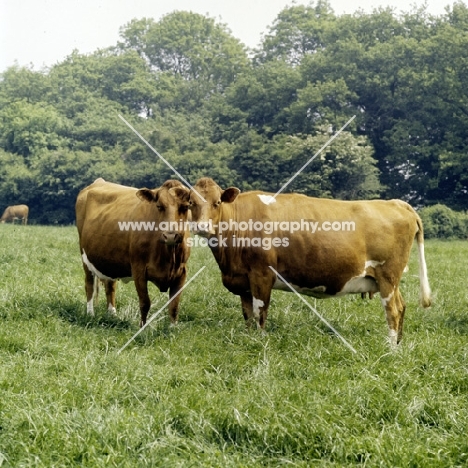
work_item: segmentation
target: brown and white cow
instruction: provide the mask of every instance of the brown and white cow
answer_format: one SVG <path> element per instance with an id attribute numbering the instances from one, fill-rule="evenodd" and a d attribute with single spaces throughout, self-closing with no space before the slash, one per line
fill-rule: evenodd
<path id="1" fill-rule="evenodd" d="M 196 184 L 190 196 L 192 218 L 198 234 L 206 237 L 221 271 L 224 286 L 233 293 L 240 296 L 244 318 L 248 323 L 254 320 L 260 328 L 264 329 L 272 289 L 291 291 L 277 276 L 272 267 L 298 292 L 318 298 L 342 296 L 346 294 L 379 292 L 386 315 L 391 343 L 395 344 L 401 341 L 405 306 L 399 287 L 401 276 L 407 264 L 413 242 L 416 236 L 419 254 L 420 300 L 422 307 L 428 307 L 431 302 L 424 252 L 423 228 L 420 218 L 410 205 L 400 200 L 344 201 L 312 198 L 299 194 L 280 194 L 275 198 L 270 194 L 258 191 L 242 193 L 235 186 L 222 190 L 211 178 L 201 178 Z"/>
<path id="2" fill-rule="evenodd" d="M 186 277 L 186 265 L 190 252 L 186 239 L 189 235 L 186 224 L 188 210 L 189 190 L 177 181 L 167 181 L 159 189 L 138 189 L 107 182 L 100 178 L 79 193 L 76 204 L 76 222 L 79 234 L 80 251 L 85 272 L 85 284 L 88 313 L 93 314 L 93 295 L 95 288 L 95 276 L 103 281 L 106 287 L 108 310 L 115 313 L 115 288 L 117 279 L 134 281 L 139 300 L 141 317 L 140 326 L 145 324 L 151 303 L 148 293 L 147 282 L 151 280 L 163 293 L 169 289 L 171 299 L 183 287 Z M 172 323 L 177 324 L 180 295 L 177 295 L 169 305 L 169 314 Z"/>
<path id="3" fill-rule="evenodd" d="M 8 206 L 3 213 L 0 219 L 0 222 L 3 223 L 11 221 L 13 224 L 16 219 L 22 220 L 22 224 L 25 225 L 27 224 L 29 212 L 29 207 L 23 204 L 19 205 Z"/>

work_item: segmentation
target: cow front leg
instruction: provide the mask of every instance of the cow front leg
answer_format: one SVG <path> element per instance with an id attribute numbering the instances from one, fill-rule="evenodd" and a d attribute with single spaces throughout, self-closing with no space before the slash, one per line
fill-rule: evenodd
<path id="1" fill-rule="evenodd" d="M 184 267 L 181 275 L 171 284 L 169 292 L 169 296 L 171 300 L 169 304 L 169 314 L 171 325 L 176 325 L 178 321 L 178 315 L 179 305 L 181 297 L 181 293 L 177 294 L 185 284 L 186 276 L 186 268 Z"/>
<path id="2" fill-rule="evenodd" d="M 264 330 L 271 296 L 271 292 L 276 276 L 268 267 L 263 271 L 252 271 L 249 277 L 250 286 L 252 298 L 252 313 L 258 328 Z"/>
<path id="3" fill-rule="evenodd" d="M 104 281 L 106 294 L 107 304 L 107 308 L 108 312 L 114 315 L 116 314 L 116 303 L 115 299 L 116 287 L 116 281 L 110 280 L 106 280 Z"/>
<path id="4" fill-rule="evenodd" d="M 252 296 L 248 291 L 240 296 L 241 300 L 242 310 L 246 325 L 247 328 L 251 328 L 254 323 L 256 323 L 255 318 L 254 320 L 253 307 Z"/>
<path id="5" fill-rule="evenodd" d="M 149 297 L 148 290 L 147 281 L 145 277 L 137 276 L 134 279 L 135 285 L 139 299 L 140 315 L 140 328 L 144 326 L 146 323 L 148 312 L 151 306 L 151 302 Z"/>

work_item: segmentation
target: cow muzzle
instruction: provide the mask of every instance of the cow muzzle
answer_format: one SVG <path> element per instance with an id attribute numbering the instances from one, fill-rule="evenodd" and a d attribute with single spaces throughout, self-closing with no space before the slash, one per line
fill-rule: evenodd
<path id="1" fill-rule="evenodd" d="M 173 231 L 167 231 L 162 233 L 161 238 L 161 242 L 162 242 L 167 245 L 177 245 L 181 243 L 183 239 L 183 235 L 180 233 Z"/>
<path id="2" fill-rule="evenodd" d="M 209 221 L 200 221 L 195 223 L 192 230 L 193 233 L 205 238 L 207 238 L 217 234 L 214 228 L 211 220 Z"/>

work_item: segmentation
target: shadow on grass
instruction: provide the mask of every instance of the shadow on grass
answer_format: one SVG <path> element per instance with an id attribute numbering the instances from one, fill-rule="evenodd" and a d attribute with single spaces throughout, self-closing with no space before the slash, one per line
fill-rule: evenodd
<path id="1" fill-rule="evenodd" d="M 84 311 L 82 303 L 72 303 L 66 304 L 58 303 L 56 304 L 51 304 L 51 309 L 58 311 L 58 315 L 61 319 L 78 326 L 85 328 L 105 328 L 122 330 L 126 330 L 134 328 L 135 324 L 128 320 L 121 319 L 117 316 L 111 314 L 105 311 L 102 314 L 99 308 L 95 311 L 95 315 L 91 316 Z"/>
<path id="2" fill-rule="evenodd" d="M 152 326 L 151 324 L 144 329 L 141 333 L 136 336 L 133 336 L 140 330 L 135 326 L 127 338 L 130 342 L 124 341 L 121 342 L 121 346 L 126 346 L 122 351 L 127 352 L 131 351 L 134 347 L 141 348 L 154 348 L 155 344 L 168 341 L 175 337 L 186 328 L 193 328 L 190 323 L 186 325 L 180 323 L 175 326 L 171 325 L 168 318 L 164 318 L 166 319 Z"/>
<path id="3" fill-rule="evenodd" d="M 452 315 L 454 316 L 449 316 L 446 321 L 446 324 L 448 328 L 453 330 L 462 335 L 468 335 L 468 317 L 458 316 Z"/>

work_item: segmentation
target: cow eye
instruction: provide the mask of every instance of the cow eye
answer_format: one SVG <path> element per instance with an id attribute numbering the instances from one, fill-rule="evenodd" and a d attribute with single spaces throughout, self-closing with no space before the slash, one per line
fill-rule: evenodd
<path id="1" fill-rule="evenodd" d="M 219 199 L 218 201 L 213 204 L 213 206 L 217 208 L 218 207 L 220 206 L 221 202 Z"/>
<path id="2" fill-rule="evenodd" d="M 164 206 L 160 205 L 157 205 L 157 208 L 160 212 L 164 211 Z"/>

